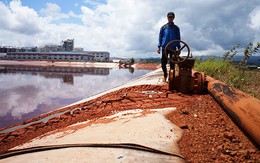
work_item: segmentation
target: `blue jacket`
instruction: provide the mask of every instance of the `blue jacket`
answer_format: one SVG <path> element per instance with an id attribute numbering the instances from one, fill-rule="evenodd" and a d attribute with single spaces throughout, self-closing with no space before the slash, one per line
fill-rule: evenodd
<path id="1" fill-rule="evenodd" d="M 159 37 L 159 41 L 158 48 L 162 47 L 163 50 L 165 47 L 170 41 L 174 40 L 178 40 L 182 39 L 180 37 L 180 31 L 179 27 L 172 22 L 168 22 L 167 24 L 163 25 L 160 29 Z M 171 44 L 170 47 L 172 49 L 176 49 L 176 47 L 180 48 L 180 42 L 176 42 L 178 43 Z"/>

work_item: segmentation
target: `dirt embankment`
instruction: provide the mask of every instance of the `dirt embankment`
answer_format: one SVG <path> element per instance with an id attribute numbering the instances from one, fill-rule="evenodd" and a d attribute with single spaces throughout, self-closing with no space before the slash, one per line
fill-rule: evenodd
<path id="1" fill-rule="evenodd" d="M 4 151 L 29 141 L 34 138 L 50 131 L 63 128 L 69 125 L 91 119 L 95 119 L 113 114 L 119 111 L 134 109 L 146 109 L 170 107 L 176 107 L 177 109 L 166 116 L 171 122 L 183 129 L 184 133 L 182 138 L 179 143 L 182 153 L 186 158 L 186 162 L 258 162 L 260 157 L 260 152 L 246 136 L 233 122 L 209 94 L 201 95 L 187 95 L 179 93 L 172 93 L 167 90 L 168 86 L 166 85 L 143 85 L 124 88 L 107 94 L 86 102 L 60 110 L 54 111 L 52 114 L 60 112 L 74 110 L 73 112 L 66 112 L 59 117 L 55 117 L 49 120 L 46 123 L 40 122 L 12 132 L 4 134 L 0 134 L 0 151 Z M 44 115 L 27 121 L 23 123 L 25 124 L 47 116 Z"/>
<path id="2" fill-rule="evenodd" d="M 133 66 L 133 67 L 137 69 L 154 70 L 155 70 L 159 68 L 160 68 L 160 64 L 158 63 L 138 63 Z"/>

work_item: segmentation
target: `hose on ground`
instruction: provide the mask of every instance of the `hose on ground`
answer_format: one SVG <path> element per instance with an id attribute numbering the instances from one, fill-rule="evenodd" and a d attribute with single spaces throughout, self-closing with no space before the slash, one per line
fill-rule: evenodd
<path id="1" fill-rule="evenodd" d="M 98 144 L 94 143 L 96 144 L 64 144 L 58 145 L 40 146 L 27 148 L 23 149 L 11 150 L 5 152 L 1 152 L 0 155 L 0 159 L 4 159 L 10 157 L 18 155 L 31 153 L 44 151 L 51 150 L 67 148 L 85 147 L 89 147 L 108 148 L 121 148 L 137 150 L 145 151 L 153 153 L 171 156 L 178 157 L 182 159 L 186 159 L 182 155 L 174 153 L 171 153 L 159 150 L 149 147 L 137 144 L 131 143 L 124 143 L 110 144 L 112 143 L 106 144 Z"/>

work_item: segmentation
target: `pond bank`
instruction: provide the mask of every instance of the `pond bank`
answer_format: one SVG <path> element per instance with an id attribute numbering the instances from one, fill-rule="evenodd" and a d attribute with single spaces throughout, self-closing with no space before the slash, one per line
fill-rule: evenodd
<path id="1" fill-rule="evenodd" d="M 121 86 L 93 97 L 66 107 L 59 110 L 59 112 L 68 111 L 59 117 L 55 117 L 49 120 L 45 123 L 39 123 L 11 133 L 0 135 L 1 146 L 1 150 L 5 150 L 29 142 L 36 142 L 39 135 L 38 140 L 50 134 L 60 132 L 72 125 L 81 122 L 91 121 L 100 122 L 100 118 L 113 115 L 122 111 L 138 109 L 149 112 L 152 109 L 161 109 L 171 107 L 177 108 L 166 114 L 166 118 L 174 124 L 176 124 L 183 134 L 179 143 L 181 154 L 185 157 L 187 162 L 247 162 L 245 161 L 257 162 L 260 156 L 260 152 L 241 130 L 234 123 L 217 103 L 209 94 L 199 95 L 188 95 L 179 93 L 169 92 L 167 83 L 161 83 L 162 73 L 159 69 L 138 79 L 132 81 L 123 86 Z M 175 133 L 175 130 L 172 130 L 164 136 L 165 140 L 173 136 L 171 132 Z M 134 130 L 143 130 L 147 127 L 141 124 Z M 140 139 L 149 139 L 150 134 L 144 137 L 139 136 Z M 156 121 L 150 125 L 157 125 Z M 49 114 L 59 113 L 57 111 Z M 112 134 L 110 131 L 106 134 Z"/>

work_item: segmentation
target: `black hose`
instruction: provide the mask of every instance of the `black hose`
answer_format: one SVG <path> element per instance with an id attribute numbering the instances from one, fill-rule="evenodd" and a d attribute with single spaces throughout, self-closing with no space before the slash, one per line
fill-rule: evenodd
<path id="1" fill-rule="evenodd" d="M 66 144 L 58 145 L 40 146 L 28 148 L 23 149 L 11 150 L 5 152 L 1 152 L 0 155 L 0 159 L 4 159 L 10 157 L 23 154 L 38 152 L 44 151 L 51 150 L 66 148 L 87 147 L 91 147 L 108 148 L 122 148 L 138 150 L 150 152 L 154 153 L 159 154 L 165 155 L 178 157 L 182 159 L 185 159 L 184 156 L 178 154 L 172 153 L 167 152 L 159 150 L 145 146 L 137 144 L 129 143 L 119 143 L 117 144 Z"/>

